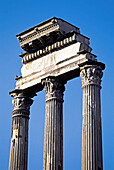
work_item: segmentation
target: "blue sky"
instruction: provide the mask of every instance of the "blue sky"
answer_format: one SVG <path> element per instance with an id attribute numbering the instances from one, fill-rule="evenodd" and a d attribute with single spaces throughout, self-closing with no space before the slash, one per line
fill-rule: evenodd
<path id="1" fill-rule="evenodd" d="M 114 97 L 114 51 L 113 53 L 114 45 L 114 0 L 97 0 L 93 1 L 87 0 L 71 0 L 69 1 L 65 0 L 51 1 L 20 0 L 20 1 L 9 0 L 3 1 L 0 2 L 0 57 L 1 61 L 0 66 L 0 170 L 8 170 L 10 148 L 11 134 L 11 119 L 12 115 L 11 113 L 13 108 L 12 104 L 12 100 L 9 95 L 9 91 L 14 90 L 16 81 L 14 79 L 16 75 L 21 75 L 20 69 L 22 65 L 21 60 L 18 56 L 22 51 L 15 35 L 45 20 L 54 16 L 62 18 L 80 28 L 81 33 L 89 37 L 90 39 L 90 44 L 93 49 L 93 53 L 98 56 L 98 60 L 105 63 L 106 67 L 103 78 L 101 94 L 102 108 L 101 110 L 102 114 L 103 148 L 103 158 L 104 170 L 114 170 L 114 111 L 113 107 Z M 77 78 L 70 81 L 66 84 L 66 89 L 64 95 L 64 106 L 63 110 L 64 118 L 64 170 L 81 170 L 81 148 L 82 114 L 82 100 L 81 79 Z M 43 148 L 45 109 L 45 92 L 41 91 L 34 99 L 34 103 L 31 108 L 30 122 L 29 127 L 29 147 L 28 170 L 41 170 L 43 165 Z"/>

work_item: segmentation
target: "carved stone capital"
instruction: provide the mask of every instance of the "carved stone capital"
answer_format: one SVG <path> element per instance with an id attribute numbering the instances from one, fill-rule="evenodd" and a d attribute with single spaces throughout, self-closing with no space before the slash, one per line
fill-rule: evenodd
<path id="1" fill-rule="evenodd" d="M 30 107 L 32 105 L 33 101 L 27 94 L 22 91 L 20 92 L 15 92 L 10 95 L 13 97 L 12 103 L 14 107 L 13 111 L 13 115 L 15 112 L 21 113 L 21 115 L 23 111 L 25 114 L 25 112 L 29 113 Z"/>
<path id="2" fill-rule="evenodd" d="M 100 88 L 101 80 L 101 79 L 103 75 L 102 68 L 99 66 L 93 66 L 95 65 L 91 66 L 83 67 L 80 73 L 80 77 L 82 78 L 82 88 L 87 85 L 92 84 L 98 85 Z"/>
<path id="3" fill-rule="evenodd" d="M 64 84 L 57 79 L 55 78 L 49 78 L 51 77 L 47 78 L 46 79 L 42 81 L 42 84 L 46 85 L 45 86 L 46 97 L 46 101 L 51 99 L 54 98 L 58 99 L 59 100 L 63 101 L 63 93 L 65 89 Z"/>

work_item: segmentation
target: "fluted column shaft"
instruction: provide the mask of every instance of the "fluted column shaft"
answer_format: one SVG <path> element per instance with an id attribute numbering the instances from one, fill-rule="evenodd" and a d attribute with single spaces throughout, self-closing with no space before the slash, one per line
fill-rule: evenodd
<path id="1" fill-rule="evenodd" d="M 58 80 L 54 78 L 48 78 L 42 82 L 45 84 L 46 98 L 46 103 L 45 122 L 45 128 L 44 145 L 44 155 L 43 166 L 43 170 L 63 170 L 63 97 L 64 85 Z"/>
<path id="2" fill-rule="evenodd" d="M 82 170 L 103 170 L 102 153 L 102 138 L 101 119 L 101 106 L 100 99 L 101 79 L 103 74 L 102 71 L 102 67 L 93 65 L 94 66 L 86 66 L 82 68 L 80 75 L 82 79 L 83 99 L 83 123 L 82 142 Z"/>
<path id="3" fill-rule="evenodd" d="M 12 114 L 12 133 L 11 142 L 10 157 L 9 166 L 9 170 L 27 170 L 28 151 L 28 129 L 29 117 L 29 113 L 30 105 L 34 102 L 23 92 L 14 92 L 10 95 L 13 97 L 13 101 L 12 102 L 14 106 L 14 108 Z"/>

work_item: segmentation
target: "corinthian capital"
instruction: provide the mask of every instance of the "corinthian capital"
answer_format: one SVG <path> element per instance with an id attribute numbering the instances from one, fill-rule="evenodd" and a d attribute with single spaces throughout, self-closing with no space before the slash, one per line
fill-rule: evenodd
<path id="1" fill-rule="evenodd" d="M 64 84 L 57 79 L 52 77 L 53 78 L 50 77 L 48 78 L 46 78 L 46 79 L 42 81 L 42 85 L 43 83 L 45 85 L 46 99 L 47 100 L 50 98 L 54 97 L 60 100 L 63 100 L 63 93 L 65 89 Z"/>
<path id="2" fill-rule="evenodd" d="M 80 77 L 82 78 L 82 87 L 83 87 L 90 84 L 94 84 L 99 86 L 100 88 L 101 80 L 101 79 L 103 75 L 102 68 L 99 66 L 91 65 L 93 66 L 89 66 L 82 68 L 82 69 L 80 73 Z"/>
<path id="3" fill-rule="evenodd" d="M 17 92 L 14 91 L 11 95 L 13 98 L 12 103 L 14 107 L 13 112 L 21 110 L 24 110 L 25 112 L 29 112 L 30 108 L 31 104 L 32 106 L 33 100 L 25 93 L 23 92 L 25 91 L 15 91 Z"/>

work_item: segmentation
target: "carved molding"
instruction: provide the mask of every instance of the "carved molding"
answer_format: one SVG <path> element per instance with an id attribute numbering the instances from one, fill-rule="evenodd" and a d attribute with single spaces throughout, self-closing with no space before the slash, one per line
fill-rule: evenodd
<path id="1" fill-rule="evenodd" d="M 76 42 L 76 34 L 74 31 L 73 35 L 70 35 L 72 36 L 66 38 L 61 41 L 59 41 L 42 49 L 41 49 L 34 53 L 26 54 L 23 56 L 23 58 L 22 62 L 25 64 L 40 57 L 52 52 L 57 51 L 59 49 L 65 48 L 67 45 L 72 44 Z M 87 47 L 89 51 L 91 51 L 89 46 Z"/>
<path id="2" fill-rule="evenodd" d="M 92 84 L 98 85 L 100 88 L 101 80 L 101 79 L 103 75 L 102 68 L 101 70 L 100 66 L 89 66 L 91 67 L 86 67 L 82 69 L 80 73 L 80 77 L 82 78 L 82 88 L 87 85 Z"/>
<path id="3" fill-rule="evenodd" d="M 50 100 L 51 99 L 55 99 L 53 98 L 63 101 L 63 93 L 65 89 L 64 84 L 59 81 L 58 79 L 52 78 L 46 78 L 46 79 L 42 81 L 42 84 L 46 85 L 45 86 L 46 97 L 46 101 Z"/>
<path id="4" fill-rule="evenodd" d="M 55 24 L 52 24 L 46 27 L 39 30 L 36 28 L 35 27 L 34 32 L 28 35 L 23 38 L 18 37 L 20 38 L 18 38 L 22 46 L 24 41 L 25 44 L 25 40 L 27 42 L 29 42 L 29 38 L 30 40 L 31 38 L 36 36 L 37 39 L 38 37 L 42 35 L 40 34 L 54 27 L 58 27 L 58 23 L 53 23 Z"/>
<path id="5" fill-rule="evenodd" d="M 23 54 L 23 56 L 22 63 L 26 64 L 27 63 L 41 57 L 53 52 L 58 50 L 61 49 L 66 48 L 64 47 L 71 45 L 69 44 L 73 44 L 77 42 L 77 36 L 75 32 L 73 34 L 73 32 L 70 34 L 72 35 L 66 38 L 51 45 L 47 46 L 46 47 L 39 50 L 33 53 L 27 53 Z M 88 44 L 81 43 L 81 45 L 80 49 L 87 50 L 89 52 L 91 52 L 91 46 L 90 48 Z"/>

